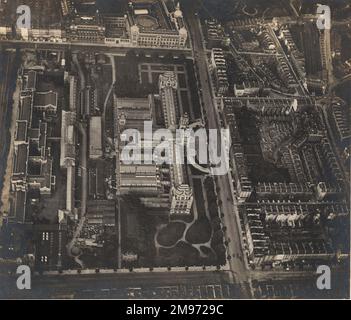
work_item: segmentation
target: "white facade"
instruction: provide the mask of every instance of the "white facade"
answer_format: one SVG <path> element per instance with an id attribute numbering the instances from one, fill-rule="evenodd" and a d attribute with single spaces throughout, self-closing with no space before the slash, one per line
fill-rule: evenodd
<path id="1" fill-rule="evenodd" d="M 190 186 L 186 184 L 182 184 L 181 186 L 175 187 L 172 188 L 172 194 L 171 207 L 170 214 L 173 215 L 188 215 L 191 213 L 191 209 L 193 201 L 193 194 L 192 190 Z"/>
<path id="2" fill-rule="evenodd" d="M 142 8 L 135 10 L 131 9 L 127 21 L 127 28 L 132 46 L 158 47 L 175 48 L 185 48 L 188 37 L 188 31 L 186 30 L 182 12 L 180 9 L 179 4 L 174 13 L 169 13 L 163 0 L 160 0 L 161 8 L 164 18 L 168 20 L 171 27 L 169 28 L 145 28 L 139 25 L 136 17 L 145 16 L 150 14 L 147 9 L 142 9 Z M 133 6 L 132 1 L 130 6 Z"/>
<path id="3" fill-rule="evenodd" d="M 97 159 L 102 157 L 103 156 L 102 145 L 102 120 L 100 116 L 95 116 L 90 118 L 89 137 L 90 145 L 89 150 L 89 154 L 91 159 Z"/>

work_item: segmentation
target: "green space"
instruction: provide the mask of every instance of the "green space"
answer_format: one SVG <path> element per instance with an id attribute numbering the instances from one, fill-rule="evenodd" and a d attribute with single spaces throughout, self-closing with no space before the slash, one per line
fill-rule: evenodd
<path id="1" fill-rule="evenodd" d="M 207 218 L 201 218 L 203 219 L 196 220 L 187 231 L 185 239 L 189 242 L 193 244 L 200 244 L 208 242 L 210 240 L 212 231 L 211 225 Z"/>
<path id="2" fill-rule="evenodd" d="M 178 240 L 182 238 L 185 228 L 185 224 L 180 222 L 172 222 L 165 227 L 161 229 L 157 236 L 157 240 L 160 245 L 166 247 L 170 246 L 175 245 Z"/>
<path id="3" fill-rule="evenodd" d="M 180 241 L 174 248 L 168 249 L 160 248 L 160 256 L 162 256 L 162 260 L 163 264 L 171 266 L 176 266 L 197 265 L 199 262 L 199 253 L 197 249 L 192 246 L 192 245 L 182 241 Z"/>

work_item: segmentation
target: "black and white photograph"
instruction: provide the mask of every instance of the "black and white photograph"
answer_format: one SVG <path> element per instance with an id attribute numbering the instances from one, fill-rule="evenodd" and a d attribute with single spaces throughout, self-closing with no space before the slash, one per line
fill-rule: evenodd
<path id="1" fill-rule="evenodd" d="M 122 319 L 167 318 L 171 315 L 230 316 L 235 300 L 350 300 L 351 30 L 351 0 L 0 0 L 0 300 L 123 300 L 126 304 L 121 309 Z M 160 302 L 169 303 L 166 310 Z"/>

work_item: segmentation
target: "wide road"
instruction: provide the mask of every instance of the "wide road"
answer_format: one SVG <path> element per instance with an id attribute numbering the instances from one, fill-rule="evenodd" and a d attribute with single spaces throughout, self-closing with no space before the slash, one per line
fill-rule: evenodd
<path id="1" fill-rule="evenodd" d="M 2 286 L 0 289 L 0 299 L 2 290 L 2 295 L 11 296 L 18 298 L 29 298 L 42 297 L 51 298 L 63 295 L 69 295 L 73 298 L 84 297 L 89 292 L 98 298 L 109 292 L 112 298 L 124 292 L 129 288 L 139 288 L 164 287 L 184 285 L 194 286 L 199 285 L 216 285 L 220 284 L 225 285 L 229 283 L 229 273 L 222 271 L 208 272 L 203 271 L 199 272 L 160 272 L 136 273 L 134 272 L 122 274 L 102 274 L 80 275 L 36 276 L 32 277 L 32 288 L 26 292 L 26 290 L 20 291 L 16 289 L 16 277 L 5 276 L 0 274 L 0 282 Z"/>
<path id="2" fill-rule="evenodd" d="M 302 271 L 290 270 L 289 271 L 273 270 L 270 271 L 266 270 L 264 271 L 256 270 L 251 273 L 252 280 L 263 281 L 268 281 L 296 279 L 316 279 L 320 276 L 315 271 L 309 270 Z M 348 278 L 348 271 L 346 267 L 340 266 L 331 266 L 331 275 L 335 276 Z"/>
<path id="3" fill-rule="evenodd" d="M 240 224 L 237 206 L 237 202 L 235 197 L 232 193 L 232 180 L 230 174 L 226 175 L 217 176 L 217 185 L 220 189 L 218 196 L 222 202 L 222 210 L 224 214 L 224 223 L 227 228 L 227 238 L 230 238 L 229 248 L 229 252 L 231 259 L 229 260 L 230 268 L 233 274 L 235 282 L 240 283 L 248 283 L 248 272 L 243 258 L 239 259 L 237 255 L 244 257 L 241 243 Z M 220 129 L 219 115 L 214 102 L 214 98 L 212 94 L 211 81 L 208 71 L 207 55 L 204 46 L 204 40 L 199 19 L 194 9 L 189 8 L 185 10 L 191 37 L 195 62 L 197 63 L 198 69 L 198 80 L 200 81 L 202 90 L 202 98 L 207 114 L 209 129 Z"/>
<path id="4" fill-rule="evenodd" d="M 16 48 L 20 49 L 63 50 L 70 50 L 73 52 L 94 52 L 99 53 L 121 55 L 125 55 L 129 51 L 133 50 L 136 52 L 142 52 L 145 54 L 153 54 L 158 53 L 161 55 L 173 54 L 174 55 L 179 55 L 183 54 L 187 57 L 191 57 L 191 48 L 181 48 L 179 49 L 175 48 L 171 49 L 167 48 L 149 47 L 124 47 L 110 46 L 104 43 L 76 43 L 64 42 L 60 43 L 56 42 L 37 42 L 31 41 L 9 40 L 0 40 L 0 50 L 2 46 L 5 50 L 7 48 L 12 49 Z"/>

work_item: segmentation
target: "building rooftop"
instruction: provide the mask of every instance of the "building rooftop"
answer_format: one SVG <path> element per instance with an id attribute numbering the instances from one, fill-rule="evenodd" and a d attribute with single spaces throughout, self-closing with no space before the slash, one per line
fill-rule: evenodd
<path id="1" fill-rule="evenodd" d="M 29 70 L 24 78 L 25 79 L 24 88 L 26 90 L 34 90 L 36 89 L 37 77 L 37 72 L 33 70 Z"/>
<path id="2" fill-rule="evenodd" d="M 47 108 L 49 107 L 57 109 L 57 101 L 58 99 L 57 92 L 49 91 L 47 92 L 35 92 L 34 97 L 34 106 L 36 107 L 43 108 Z"/>
<path id="3" fill-rule="evenodd" d="M 26 201 L 27 199 L 26 192 L 19 191 L 14 193 L 14 196 L 11 201 L 11 207 L 10 211 L 9 218 L 17 223 L 25 223 L 26 213 Z"/>
<path id="4" fill-rule="evenodd" d="M 27 165 L 28 149 L 28 145 L 24 144 L 22 144 L 18 146 L 16 152 L 15 151 L 14 163 L 13 174 L 24 174 L 24 176 L 27 172 Z"/>
<path id="5" fill-rule="evenodd" d="M 102 120 L 100 116 L 95 116 L 90 118 L 89 135 L 90 146 L 89 147 L 89 153 L 91 158 L 95 158 L 102 157 L 103 153 L 102 148 Z"/>
<path id="6" fill-rule="evenodd" d="M 75 160 L 75 139 L 74 128 L 76 116 L 75 112 L 67 112 L 62 109 L 61 138 L 61 143 L 60 162 L 60 166 L 63 167 L 70 165 L 74 166 Z"/>
<path id="7" fill-rule="evenodd" d="M 22 142 L 23 142 L 27 140 L 27 121 L 23 121 L 19 120 L 16 123 L 16 134 L 15 141 Z"/>
<path id="8" fill-rule="evenodd" d="M 130 21 L 131 25 L 137 25 L 142 32 L 148 32 L 174 30 L 175 26 L 171 22 L 168 15 L 168 9 L 165 4 L 163 0 L 132 0 L 129 7 L 128 14 L 128 18 Z"/>
<path id="9" fill-rule="evenodd" d="M 32 112 L 32 96 L 30 95 L 26 96 L 22 96 L 21 99 L 20 107 L 18 120 L 24 120 L 28 122 L 29 123 L 31 122 Z"/>

